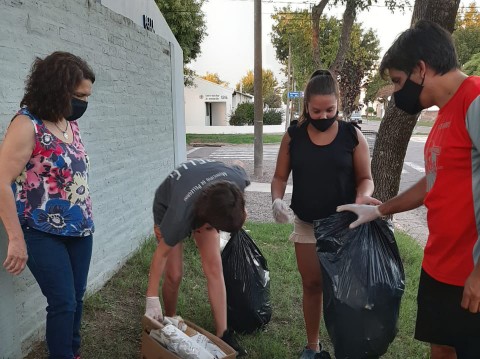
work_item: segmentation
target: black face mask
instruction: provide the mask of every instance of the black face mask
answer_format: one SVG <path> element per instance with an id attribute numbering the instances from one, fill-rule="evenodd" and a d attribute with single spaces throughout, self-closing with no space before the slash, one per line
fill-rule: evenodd
<path id="1" fill-rule="evenodd" d="M 418 84 L 408 78 L 407 79 L 402 88 L 394 93 L 395 104 L 398 108 L 411 115 L 417 114 L 419 112 L 425 108 L 420 104 L 420 94 L 423 90 L 423 86 L 424 78 L 422 79 L 422 83 Z"/>
<path id="2" fill-rule="evenodd" d="M 67 121 L 74 121 L 80 118 L 85 112 L 87 108 L 88 104 L 88 102 L 76 98 L 72 98 L 71 103 L 72 111 L 71 115 L 66 118 Z"/>
<path id="3" fill-rule="evenodd" d="M 320 119 L 312 119 L 308 113 L 306 116 L 308 123 L 312 124 L 313 127 L 322 132 L 324 132 L 330 128 L 336 120 L 338 115 L 338 111 L 332 118 Z"/>

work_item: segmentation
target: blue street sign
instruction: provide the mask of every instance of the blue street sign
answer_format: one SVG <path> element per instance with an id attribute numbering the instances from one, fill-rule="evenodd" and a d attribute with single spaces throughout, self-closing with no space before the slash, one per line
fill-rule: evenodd
<path id="1" fill-rule="evenodd" d="M 294 92 L 288 92 L 288 98 L 298 98 L 303 97 L 303 91 L 298 91 Z"/>

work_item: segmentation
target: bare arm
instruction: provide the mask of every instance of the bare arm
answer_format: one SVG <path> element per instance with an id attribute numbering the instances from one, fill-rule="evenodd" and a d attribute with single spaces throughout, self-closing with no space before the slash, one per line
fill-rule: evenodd
<path id="1" fill-rule="evenodd" d="M 207 280 L 208 295 L 215 324 L 217 336 L 221 337 L 227 328 L 227 308 L 225 282 L 223 275 L 223 269 L 221 255 L 219 250 L 219 241 L 220 237 L 218 231 L 208 224 L 206 224 L 194 231 L 194 236 L 201 258 L 203 271 Z"/>
<path id="2" fill-rule="evenodd" d="M 277 159 L 275 172 L 271 184 L 271 191 L 272 201 L 278 198 L 283 199 L 285 192 L 289 175 L 291 170 L 290 163 L 289 144 L 291 139 L 287 131 L 284 135 L 281 142 L 279 151 Z"/>
<path id="3" fill-rule="evenodd" d="M 18 219 L 14 195 L 11 186 L 16 177 L 21 173 L 30 159 L 35 145 L 34 129 L 31 120 L 26 116 L 20 115 L 13 121 L 9 127 L 0 151 L 0 217 L 6 230 L 9 242 L 7 256 L 3 264 L 7 271 L 16 275 L 21 273 L 26 265 L 27 257 L 27 252 L 22 230 Z"/>
<path id="4" fill-rule="evenodd" d="M 382 215 L 389 215 L 406 211 L 417 208 L 422 205 L 426 194 L 426 178 L 425 176 L 421 179 L 414 185 L 405 191 L 382 204 L 378 208 Z"/>
<path id="5" fill-rule="evenodd" d="M 151 262 L 149 274 L 147 291 L 146 296 L 149 297 L 158 297 L 159 293 L 159 286 L 160 280 L 164 272 L 166 261 L 167 263 L 168 255 L 172 248 L 166 244 L 160 231 L 158 226 L 154 225 L 154 230 L 158 243 L 157 247 L 153 255 Z"/>

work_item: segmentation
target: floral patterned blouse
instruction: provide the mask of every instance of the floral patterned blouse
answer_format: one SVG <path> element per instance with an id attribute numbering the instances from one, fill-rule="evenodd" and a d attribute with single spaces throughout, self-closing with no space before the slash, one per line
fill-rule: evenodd
<path id="1" fill-rule="evenodd" d="M 73 133 L 73 142 L 69 144 L 59 139 L 50 132 L 40 119 L 30 113 L 27 108 L 22 108 L 16 115 L 26 115 L 31 119 L 35 132 L 35 146 L 30 159 L 25 168 L 12 185 L 15 197 L 18 217 L 22 226 L 26 225 L 37 230 L 63 236 L 90 236 L 94 231 L 90 194 L 88 184 L 89 160 L 80 136 L 78 125 L 76 121 L 71 121 L 70 125 Z"/>

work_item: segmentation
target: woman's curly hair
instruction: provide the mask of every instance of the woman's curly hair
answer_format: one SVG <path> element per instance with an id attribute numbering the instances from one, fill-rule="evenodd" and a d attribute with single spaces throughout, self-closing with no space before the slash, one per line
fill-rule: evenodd
<path id="1" fill-rule="evenodd" d="M 84 79 L 89 79 L 93 84 L 95 80 L 95 76 L 89 65 L 81 58 L 67 52 L 55 52 L 42 59 L 37 57 L 33 63 L 30 73 L 26 80 L 25 93 L 20 105 L 28 107 L 29 111 L 43 120 L 53 122 L 57 122 L 63 118 L 67 117 L 72 113 L 71 103 L 71 99 L 76 89 Z"/>

